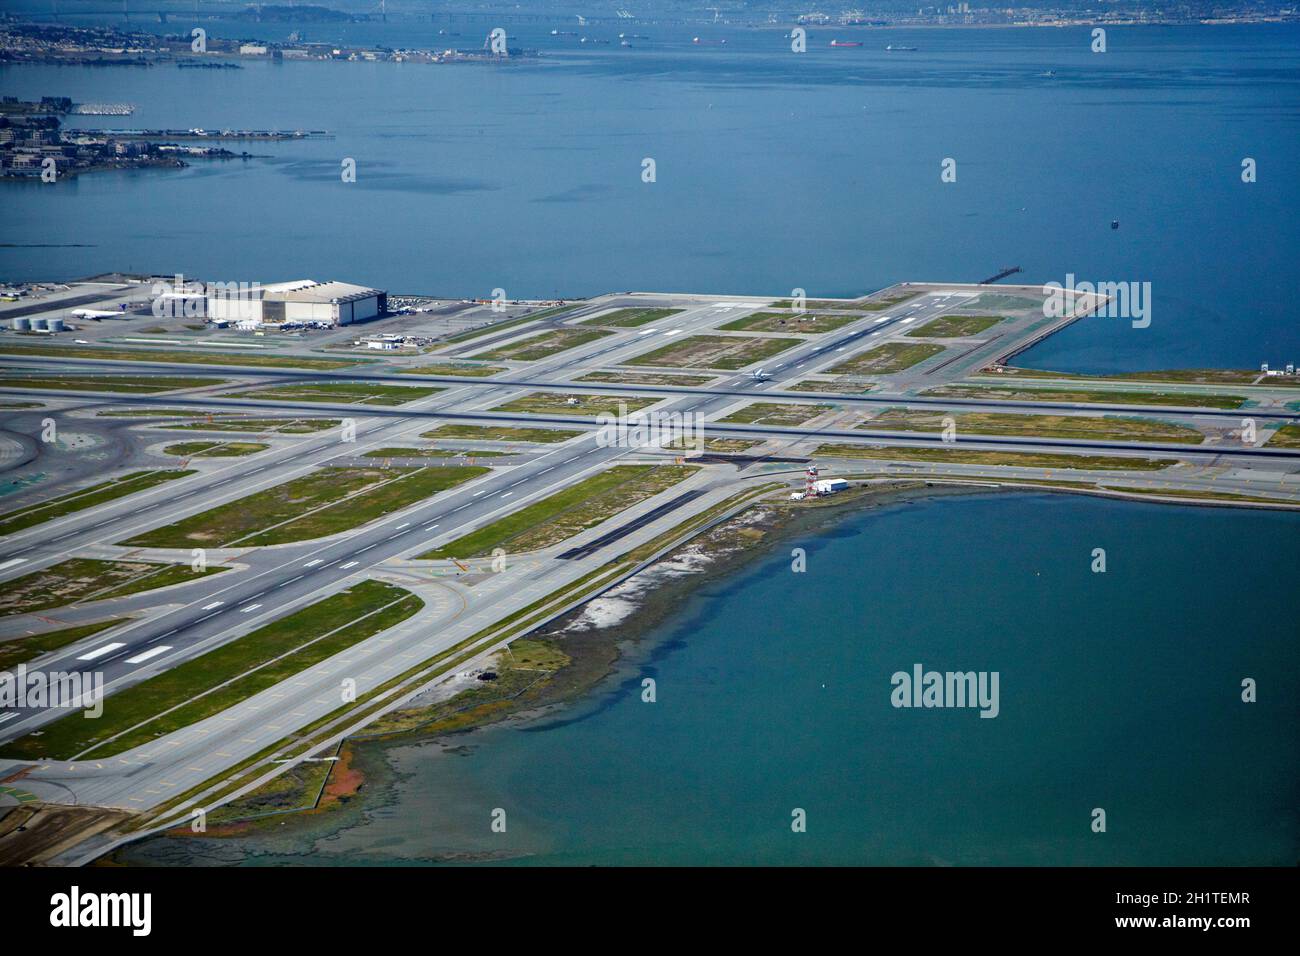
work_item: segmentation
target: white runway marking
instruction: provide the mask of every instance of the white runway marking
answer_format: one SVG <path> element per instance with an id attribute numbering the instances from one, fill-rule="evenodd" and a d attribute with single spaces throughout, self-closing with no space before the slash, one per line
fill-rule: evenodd
<path id="1" fill-rule="evenodd" d="M 0 570 L 4 570 L 26 562 L 29 559 L 19 558 L 14 558 L 0 564 Z"/>
<path id="2" fill-rule="evenodd" d="M 308 562 L 303 566 L 308 568 L 312 567 L 321 563 L 323 559 L 315 559 Z"/>
<path id="3" fill-rule="evenodd" d="M 224 604 L 225 602 L 221 600 L 217 600 L 210 603 L 201 608 L 203 610 L 210 610 L 220 606 Z"/>
<path id="4" fill-rule="evenodd" d="M 260 604 L 254 604 L 240 609 L 240 613 L 248 613 L 261 607 L 263 605 L 259 603 Z"/>
<path id="5" fill-rule="evenodd" d="M 78 657 L 77 660 L 87 661 L 96 659 L 105 655 L 124 646 L 124 643 L 118 642 L 104 645 Z"/>
<path id="6" fill-rule="evenodd" d="M 171 649 L 171 646 L 163 645 L 151 649 L 126 660 L 127 664 L 140 664 Z"/>

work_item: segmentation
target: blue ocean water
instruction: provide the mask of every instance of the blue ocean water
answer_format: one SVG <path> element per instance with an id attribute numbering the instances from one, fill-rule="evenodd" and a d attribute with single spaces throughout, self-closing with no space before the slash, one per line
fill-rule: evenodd
<path id="1" fill-rule="evenodd" d="M 4 183 L 0 276 L 67 278 L 107 270 L 178 272 L 234 282 L 332 276 L 408 292 L 482 296 L 499 286 L 512 296 L 579 295 L 629 289 L 828 295 L 856 293 L 911 279 L 978 281 L 1009 265 L 1023 266 L 1023 281 L 1150 281 L 1153 324 L 1141 330 L 1118 318 L 1085 321 L 1034 350 L 1024 361 L 1080 372 L 1186 366 L 1277 366 L 1300 356 L 1291 277 L 1300 243 L 1300 179 L 1293 168 L 1300 115 L 1300 29 L 1292 25 L 1112 28 L 1106 54 L 1091 54 L 1087 29 L 867 31 L 864 48 L 829 49 L 830 31 L 814 32 L 807 54 L 792 54 L 780 31 L 660 28 L 632 49 L 582 46 L 539 25 L 525 28 L 511 40 L 545 55 L 505 66 L 248 62 L 241 71 L 36 66 L 0 67 L 0 86 L 6 94 L 134 103 L 131 126 L 321 128 L 334 139 L 249 147 L 266 158 L 139 173 L 94 175 L 56 186 Z M 474 25 L 460 37 L 437 37 L 435 24 L 298 25 L 310 39 L 354 39 L 423 46 L 480 46 Z M 296 25 L 213 23 L 210 32 L 281 37 Z M 1258 182 L 1240 182 L 1242 158 L 1257 160 Z M 957 160 L 957 183 L 939 181 L 944 158 Z M 341 182 L 342 159 L 357 160 L 357 183 Z M 656 160 L 657 182 L 641 182 L 642 160 Z M 912 53 L 885 52 L 890 44 L 917 46 Z"/>
<path id="2" fill-rule="evenodd" d="M 143 863 L 404 864 L 497 857 L 525 863 L 607 864 L 1154 865 L 1293 865 L 1300 846 L 1297 693 L 1300 687 L 1294 583 L 1300 571 L 1300 515 L 1179 507 L 1035 494 L 936 499 L 858 513 L 829 530 L 787 540 L 738 574 L 715 580 L 693 595 L 590 700 L 537 722 L 499 726 L 458 738 L 455 756 L 429 743 L 362 747 L 362 766 L 388 765 L 368 782 L 363 810 L 260 835 L 206 841 L 154 839 L 126 852 L 125 860 Z M 919 664 L 928 670 L 998 672 L 998 716 L 984 719 L 973 709 L 902 709 L 891 706 L 891 676 Z M 1258 702 L 1241 702 L 1242 679 L 1257 680 Z M 807 551 L 807 571 L 792 572 L 790 549 Z M 656 680 L 656 702 L 642 702 L 642 679 Z M 1106 572 L 1092 572 L 1094 548 L 1106 549 Z M 491 832 L 492 812 L 505 810 L 506 833 Z M 806 833 L 790 829 L 795 808 L 806 811 Z M 1096 807 L 1106 811 L 1106 833 L 1090 828 Z"/>

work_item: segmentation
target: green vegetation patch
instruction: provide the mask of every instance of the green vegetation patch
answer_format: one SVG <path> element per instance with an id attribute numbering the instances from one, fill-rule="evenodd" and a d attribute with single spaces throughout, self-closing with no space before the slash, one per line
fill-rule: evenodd
<path id="1" fill-rule="evenodd" d="M 771 357 L 800 344 L 800 339 L 706 335 L 689 336 L 635 357 L 624 364 L 635 366 L 658 366 L 736 370 Z"/>
<path id="2" fill-rule="evenodd" d="M 1193 428 L 1164 421 L 1113 416 L 1074 416 L 1043 414 L 1015 414 L 972 412 L 951 412 L 890 408 L 856 428 L 872 430 L 942 432 L 945 418 L 953 419 L 959 441 L 962 434 L 1005 435 L 1133 441 L 1151 441 L 1198 444 L 1204 440 L 1204 434 Z"/>
<path id="3" fill-rule="evenodd" d="M 424 500 L 438 493 L 490 471 L 477 465 L 416 468 L 324 467 L 304 476 L 128 539 L 125 545 L 174 548 L 273 545 L 317 538 L 359 527 L 383 515 Z"/>
<path id="4" fill-rule="evenodd" d="M 432 439 L 524 442 L 537 443 L 558 443 L 583 434 L 581 431 L 543 428 L 528 428 L 507 426 L 450 424 L 440 426 L 430 431 L 422 433 L 421 437 Z"/>
<path id="5" fill-rule="evenodd" d="M 1268 447 L 1300 448 L 1300 425 L 1288 424 L 1274 430 L 1267 442 Z"/>
<path id="6" fill-rule="evenodd" d="M 824 457 L 873 459 L 932 462 L 950 464 L 958 463 L 979 465 L 1123 471 L 1132 470 L 1159 470 L 1179 463 L 1172 459 L 1149 459 L 1045 453 L 1033 453 L 905 447 L 880 447 L 833 444 L 819 446 L 815 454 Z"/>
<path id="7" fill-rule="evenodd" d="M 0 347 L 0 354 L 23 355 L 50 355 L 60 357 L 173 363 L 182 364 L 214 364 L 256 367 L 280 367 L 325 370 L 353 367 L 363 360 L 356 359 L 323 359 L 263 354 L 213 352 L 204 353 L 153 349 L 115 349 L 94 347 L 84 348 L 57 346 L 40 346 L 9 345 Z"/>
<path id="8" fill-rule="evenodd" d="M 179 457 L 241 457 L 265 450 L 271 446 L 263 443 L 249 442 L 206 442 L 197 441 L 172 444 L 163 449 L 164 453 Z"/>
<path id="9" fill-rule="evenodd" d="M 695 472 L 696 467 L 673 465 L 628 465 L 617 466 L 579 482 L 557 493 L 525 507 L 478 530 L 419 556 L 424 559 L 447 558 L 470 558 L 490 554 L 494 548 L 500 547 L 511 553 L 533 551 L 558 543 L 602 522 L 680 482 Z"/>
<path id="10" fill-rule="evenodd" d="M 1248 502 L 1295 506 L 1296 502 L 1292 500 L 1223 492 L 1200 491 L 1191 489 L 1125 487 L 1104 485 L 1102 490 L 1107 490 L 1142 495 L 1175 497 L 1215 501 Z"/>
<path id="11" fill-rule="evenodd" d="M 1139 404 L 1143 405 L 1230 409 L 1238 407 L 1247 400 L 1242 396 L 1181 392 L 1098 390 L 1026 387 L 1022 388 L 975 385 L 947 385 L 928 389 L 921 393 L 926 396 L 1016 401 L 1031 401 L 1073 403 Z"/>
<path id="12" fill-rule="evenodd" d="M 1102 375 L 1090 375 L 1031 369 L 1008 366 L 1002 372 L 1003 376 L 1023 378 L 1067 379 L 1085 381 L 1115 381 L 1150 382 L 1174 384 L 1241 385 L 1259 384 L 1264 387 L 1300 387 L 1300 376 L 1276 376 L 1262 379 L 1260 371 L 1249 369 L 1181 369 L 1118 373 Z"/>
<path id="13" fill-rule="evenodd" d="M 833 367 L 830 371 L 839 374 L 877 375 L 895 373 L 912 367 L 944 351 L 944 346 L 927 343 L 908 343 L 892 342 L 879 346 L 857 355 Z"/>
<path id="14" fill-rule="evenodd" d="M 193 581 L 228 569 L 210 565 L 201 572 L 192 571 L 191 566 L 137 561 L 120 561 L 74 558 L 5 582 L 0 598 L 0 615 L 25 614 L 90 601 L 103 600 Z"/>
<path id="15" fill-rule="evenodd" d="M 315 402 L 337 402 L 366 405 L 389 406 L 401 405 L 446 390 L 437 386 L 404 386 L 365 382 L 330 382 L 326 383 L 305 383 L 265 387 L 230 393 L 242 397 L 271 400 L 291 400 Z"/>
<path id="16" fill-rule="evenodd" d="M 309 418 L 219 418 L 215 417 L 210 420 L 175 426 L 170 430 L 187 430 L 266 433 L 299 434 L 323 431 L 341 424 L 341 419 Z"/>
<path id="17" fill-rule="evenodd" d="M 136 472 L 0 515 L 0 534 L 8 534 L 69 514 L 138 492 L 162 483 L 194 474 L 194 470 L 156 470 Z"/>
<path id="18" fill-rule="evenodd" d="M 9 387 L 23 388 L 110 392 L 132 394 L 147 394 L 220 385 L 225 383 L 225 379 L 196 377 L 157 376 L 91 375 L 62 374 L 50 376 L 4 376 L 0 381 Z"/>
<path id="19" fill-rule="evenodd" d="M 760 311 L 725 324 L 719 327 L 722 331 L 787 332 L 815 334 L 829 332 L 859 320 L 861 316 L 850 314 L 820 314 L 812 312 L 797 313 L 793 312 Z"/>
<path id="20" fill-rule="evenodd" d="M 560 328 L 517 342 L 504 345 L 482 354 L 481 358 L 497 360 L 537 361 L 615 333 L 598 329 Z"/>
<path id="21" fill-rule="evenodd" d="M 585 374 L 577 378 L 575 381 L 635 385 L 641 384 L 652 385 L 702 386 L 714 380 L 717 375 L 695 375 L 683 373 L 659 372 L 640 372 L 626 371 L 614 372 L 598 371 Z"/>
<path id="22" fill-rule="evenodd" d="M 538 414 L 560 414 L 578 416 L 594 417 L 603 413 L 616 415 L 624 411 L 630 413 L 662 401 L 663 397 L 654 397 L 627 395 L 605 395 L 586 393 L 569 394 L 552 392 L 536 392 L 519 397 L 491 410 L 499 412 L 516 412 Z"/>
<path id="23" fill-rule="evenodd" d="M 875 388 L 875 384 L 866 384 L 844 380 L 829 381 L 812 379 L 807 379 L 784 388 L 789 391 L 835 394 L 866 394 Z"/>
<path id="24" fill-rule="evenodd" d="M 747 423 L 786 426 L 798 426 L 831 410 L 835 406 L 822 404 L 778 403 L 756 402 L 748 405 L 719 420 L 728 423 Z"/>
<path id="25" fill-rule="evenodd" d="M 705 438 L 703 450 L 707 452 L 721 454 L 737 454 L 746 451 L 755 446 L 763 444 L 763 440 L 731 438 Z M 676 439 L 665 447 L 673 449 L 685 449 L 696 450 L 696 440 L 684 437 Z"/>
<path id="26" fill-rule="evenodd" d="M 951 338 L 969 336 L 977 334 L 1004 320 L 1005 316 L 985 315 L 945 315 L 930 321 L 923 325 L 909 331 L 905 334 L 910 337 Z"/>
<path id="27" fill-rule="evenodd" d="M 405 458 L 409 459 L 430 458 L 442 458 L 463 457 L 467 458 L 490 457 L 500 457 L 507 456 L 514 453 L 510 452 L 487 450 L 457 450 L 434 448 L 396 447 L 386 447 L 368 452 L 362 457 L 375 458 Z"/>
<path id="28" fill-rule="evenodd" d="M 412 616 L 424 605 L 421 599 L 400 587 L 376 581 L 365 581 L 115 694 L 99 720 L 86 720 L 79 711 L 43 727 L 40 735 L 29 735 L 5 745 L 0 753 L 19 759 L 71 759 L 89 749 L 97 756 L 115 755 L 212 716 Z"/>
<path id="29" fill-rule="evenodd" d="M 367 726 L 366 737 L 389 736 L 419 730 L 424 737 L 456 732 L 482 723 L 490 717 L 503 711 L 513 701 L 569 664 L 571 660 L 554 641 L 519 638 L 495 656 L 489 664 L 497 679 L 490 681 L 477 681 L 461 692 L 431 705 L 397 710 L 381 717 Z"/>
<path id="30" fill-rule="evenodd" d="M 969 304 L 972 309 L 996 311 L 1039 311 L 1043 305 L 1043 300 L 1000 293 L 985 293 L 978 296 L 974 302 Z"/>
<path id="31" fill-rule="evenodd" d="M 846 300 L 831 299 L 819 300 L 808 300 L 803 303 L 804 308 L 811 310 L 828 310 L 874 312 L 881 311 L 921 295 L 920 290 L 886 295 L 877 299 L 870 296 Z M 790 310 L 794 304 L 792 300 L 787 299 L 774 302 L 770 308 Z"/>
<path id="32" fill-rule="evenodd" d="M 468 341 L 492 333 L 516 327 L 539 320 L 563 314 L 577 307 L 578 303 L 570 305 L 560 306 L 544 310 L 521 317 L 457 333 L 442 340 L 447 344 Z"/>
<path id="33" fill-rule="evenodd" d="M 399 374 L 412 374 L 471 377 L 489 377 L 505 370 L 505 367 L 464 363 L 436 363 L 432 364 L 402 369 Z"/>
<path id="34" fill-rule="evenodd" d="M 896 293 L 882 295 L 877 298 L 869 297 L 865 300 L 860 300 L 854 307 L 870 311 L 882 311 L 922 295 L 922 291 L 905 291 Z"/>
<path id="35" fill-rule="evenodd" d="M 203 417 L 207 413 L 199 409 L 154 409 L 146 407 L 113 409 L 96 412 L 96 417 L 170 417 L 193 418 Z"/>
<path id="36" fill-rule="evenodd" d="M 590 325 L 620 328 L 635 327 L 657 321 L 679 314 L 685 310 L 679 309 L 625 308 L 617 310 L 606 315 L 582 321 L 579 325 Z"/>
<path id="37" fill-rule="evenodd" d="M 29 662 L 42 655 L 57 650 L 122 623 L 127 622 L 131 618 L 116 618 L 93 623 L 44 632 L 37 634 L 0 640 L 0 671 L 8 671 L 20 664 Z"/>

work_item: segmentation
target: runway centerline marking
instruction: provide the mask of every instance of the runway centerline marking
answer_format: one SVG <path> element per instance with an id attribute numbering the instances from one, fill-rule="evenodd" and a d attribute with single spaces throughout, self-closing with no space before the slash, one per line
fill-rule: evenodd
<path id="1" fill-rule="evenodd" d="M 121 642 L 116 642 L 104 645 L 77 657 L 77 660 L 86 661 L 94 660 L 126 645 Z"/>
<path id="2" fill-rule="evenodd" d="M 170 650 L 171 646 L 162 645 L 126 659 L 126 663 L 131 664 L 139 664 Z"/>

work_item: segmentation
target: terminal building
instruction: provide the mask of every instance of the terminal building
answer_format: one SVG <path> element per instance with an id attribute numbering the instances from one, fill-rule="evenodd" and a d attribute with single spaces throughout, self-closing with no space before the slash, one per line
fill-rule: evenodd
<path id="1" fill-rule="evenodd" d="M 383 291 L 337 281 L 320 282 L 305 279 L 264 285 L 242 285 L 237 288 L 227 288 L 218 283 L 209 284 L 206 294 L 206 315 L 209 320 L 219 324 L 233 324 L 242 328 L 255 328 L 265 325 L 339 326 L 378 317 L 387 313 L 387 294 Z"/>

